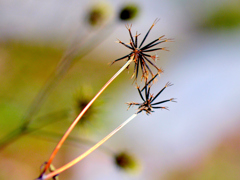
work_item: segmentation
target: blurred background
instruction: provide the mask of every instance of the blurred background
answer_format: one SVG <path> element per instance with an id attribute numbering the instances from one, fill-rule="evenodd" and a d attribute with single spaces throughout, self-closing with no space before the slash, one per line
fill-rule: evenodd
<path id="1" fill-rule="evenodd" d="M 233 0 L 192 1 L 188 0 L 156 1 L 152 0 L 146 1 L 86 1 L 80 0 L 58 1 L 54 0 L 42 1 L 28 1 L 0 0 L 0 157 L 0 179 L 16 180 L 34 179 L 39 176 L 41 166 L 49 157 L 60 138 L 80 111 L 107 81 L 125 63 L 120 61 L 110 67 L 109 63 L 129 53 L 128 49 L 114 41 L 118 40 L 128 43 L 130 38 L 125 25 L 131 23 L 134 36 L 136 31 L 142 34 L 138 37 L 142 39 L 156 18 L 161 18 L 147 38 L 146 43 L 163 35 L 167 38 L 173 38 L 174 42 L 163 43 L 158 47 L 167 47 L 168 51 L 159 51 L 157 65 L 164 69 L 164 73 L 150 91 L 155 94 L 169 81 L 175 85 L 168 88 L 158 97 L 158 101 L 177 97 L 177 103 L 166 103 L 170 111 L 160 109 L 148 116 L 143 112 L 101 147 L 76 165 L 60 175 L 59 179 L 110 180 L 173 180 L 178 179 L 191 180 L 240 179 L 240 94 L 240 32 L 240 1 Z M 54 160 L 53 165 L 57 168 L 65 164 L 87 150 L 135 112 L 137 107 L 127 110 L 126 102 L 140 102 L 140 98 L 130 77 L 134 67 L 130 66 L 129 71 L 124 71 L 107 89 L 92 106 L 74 130 Z"/>

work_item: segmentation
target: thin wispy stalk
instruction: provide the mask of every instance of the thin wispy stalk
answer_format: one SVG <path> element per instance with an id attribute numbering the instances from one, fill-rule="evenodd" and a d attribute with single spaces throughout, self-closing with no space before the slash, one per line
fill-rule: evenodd
<path id="1" fill-rule="evenodd" d="M 45 100 L 55 87 L 60 81 L 68 71 L 70 69 L 74 62 L 76 62 L 75 57 L 79 57 L 77 59 L 78 61 L 97 47 L 109 34 L 109 32 L 106 32 L 105 29 L 109 29 L 112 25 L 110 22 L 108 26 L 106 26 L 106 25 L 100 28 L 97 32 L 93 33 L 93 35 L 83 35 L 80 37 L 81 41 L 80 42 L 76 41 L 79 40 L 75 38 L 70 46 L 61 59 L 55 70 L 40 90 L 36 97 L 34 99 L 29 107 L 30 107 L 23 117 L 24 125 L 27 126 L 32 120 L 33 115 L 37 113 Z"/>
<path id="2" fill-rule="evenodd" d="M 111 78 L 110 79 L 100 90 L 93 98 L 85 107 L 80 113 L 70 126 L 61 139 L 55 148 L 48 161 L 42 173 L 43 175 L 46 172 L 53 160 L 57 153 L 68 136 L 79 121 L 81 118 L 85 113 L 88 109 L 93 103 L 101 94 L 112 82 L 121 72 L 126 69 L 133 60 L 133 55 L 129 61 L 127 61 L 127 63 Z"/>
<path id="3" fill-rule="evenodd" d="M 63 135 L 62 133 L 58 133 L 44 130 L 38 130 L 30 128 L 29 127 L 30 131 L 36 131 L 36 132 L 31 134 L 31 137 L 33 137 L 37 139 L 39 139 L 50 142 L 57 142 Z M 69 136 L 65 142 L 64 144 L 65 146 L 69 146 L 78 148 L 82 148 L 86 149 L 96 144 L 96 141 L 95 141 L 88 139 L 83 138 L 76 136 L 78 137 L 73 136 Z M 101 146 L 101 150 L 105 152 L 107 154 L 112 155 L 116 153 L 115 151 L 106 146 Z"/>
<path id="4" fill-rule="evenodd" d="M 22 124 L 14 130 L 6 135 L 6 136 L 0 139 L 0 149 L 2 149 L 8 145 L 16 140 L 23 135 L 24 135 L 28 127 L 33 120 L 34 115 L 38 113 L 43 104 L 54 89 L 65 75 L 74 63 L 78 60 L 78 61 L 86 55 L 97 47 L 113 31 L 113 27 L 114 23 L 110 23 L 113 21 L 109 21 L 109 22 L 101 27 L 94 33 L 90 36 L 86 35 L 83 35 L 79 38 L 74 38 L 72 43 L 66 51 L 60 60 L 54 72 L 50 76 L 45 83 L 41 88 L 31 103 L 28 109 L 23 116 L 22 120 Z M 81 39 L 80 42 L 77 40 Z M 78 57 L 77 59 L 76 61 L 76 57 Z"/>
<path id="5" fill-rule="evenodd" d="M 2 149 L 6 146 L 11 143 L 15 140 L 25 135 L 27 135 L 33 132 L 50 125 L 51 124 L 58 122 L 68 117 L 69 113 L 70 113 L 71 109 L 64 109 L 49 113 L 34 119 L 34 122 L 36 123 L 32 123 L 27 127 L 23 129 L 22 128 L 18 128 L 13 131 L 10 133 L 5 137 L 0 139 L 0 149 Z"/>
<path id="6" fill-rule="evenodd" d="M 59 174 L 76 164 L 95 150 L 110 138 L 122 128 L 132 120 L 139 114 L 135 113 L 120 125 L 114 130 L 105 137 L 84 153 L 70 162 L 56 170 L 46 175 L 43 174 L 43 175 L 38 178 L 38 180 L 44 180 L 49 179 Z"/>

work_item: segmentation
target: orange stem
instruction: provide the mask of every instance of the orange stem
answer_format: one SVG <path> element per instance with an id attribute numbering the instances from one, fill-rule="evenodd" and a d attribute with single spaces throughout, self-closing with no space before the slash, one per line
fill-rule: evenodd
<path id="1" fill-rule="evenodd" d="M 112 77 L 100 90 L 94 97 L 85 107 L 80 113 L 65 133 L 55 148 L 48 161 L 44 168 L 43 172 L 42 172 L 40 177 L 46 172 L 52 162 L 58 151 L 61 147 L 64 142 L 73 129 L 79 121 L 81 118 L 93 103 L 101 94 L 109 85 L 125 68 L 133 61 L 133 57 L 135 56 L 132 56 L 130 60 L 128 60 L 126 64 L 113 76 Z"/>

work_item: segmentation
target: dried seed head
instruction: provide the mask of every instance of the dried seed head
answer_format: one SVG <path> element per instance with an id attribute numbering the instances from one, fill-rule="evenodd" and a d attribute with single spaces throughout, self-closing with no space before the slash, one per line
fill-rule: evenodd
<path id="1" fill-rule="evenodd" d="M 173 101 L 171 102 L 176 102 L 174 98 L 169 99 L 167 100 L 161 101 L 156 103 L 154 102 L 157 97 L 165 90 L 165 88 L 174 85 L 169 82 L 154 96 L 153 94 L 150 94 L 150 90 L 153 83 L 151 82 L 156 78 L 156 74 L 150 81 L 146 81 L 145 84 L 144 88 L 141 91 L 138 85 L 137 88 L 137 89 L 141 98 L 144 101 L 141 103 L 137 103 L 133 102 L 127 103 L 129 107 L 128 106 L 128 110 L 131 106 L 137 105 L 138 107 L 138 112 L 136 113 L 139 113 L 143 111 L 145 111 L 147 115 L 151 114 L 151 112 L 154 112 L 153 109 L 164 109 L 168 110 L 168 107 L 160 106 L 155 106 L 161 104 L 162 104 L 166 102 Z M 145 98 L 144 95 L 142 93 L 142 91 L 145 91 Z"/>
<path id="2" fill-rule="evenodd" d="M 127 5 L 122 8 L 120 13 L 119 14 L 119 19 L 124 21 L 129 20 L 131 20 L 135 18 L 139 13 L 139 7 L 137 5 L 133 4 L 128 4 L 130 5 Z"/>
<path id="3" fill-rule="evenodd" d="M 151 30 L 154 26 L 159 20 L 160 19 L 156 19 L 144 37 L 139 46 L 138 43 L 138 38 L 140 34 L 137 34 L 133 37 L 131 30 L 132 25 L 126 25 L 126 27 L 129 33 L 130 37 L 130 41 L 129 45 L 119 40 L 118 42 L 125 46 L 126 47 L 132 51 L 127 55 L 120 58 L 112 62 L 112 64 L 118 61 L 122 60 L 126 58 L 130 60 L 132 56 L 134 64 L 134 69 L 133 73 L 131 77 L 135 77 L 134 81 L 137 81 L 138 76 L 140 70 L 142 75 L 141 80 L 147 81 L 149 77 L 149 75 L 154 76 L 152 67 L 153 68 L 158 71 L 156 72 L 159 74 L 163 73 L 162 69 L 158 68 L 155 64 L 155 62 L 158 58 L 158 56 L 156 55 L 150 55 L 146 53 L 161 50 L 166 50 L 166 48 L 151 48 L 159 44 L 163 43 L 167 41 L 167 39 L 163 39 L 164 36 L 162 36 L 142 47 L 142 46 Z"/>
<path id="4" fill-rule="evenodd" d="M 91 106 L 89 108 L 78 123 L 77 126 L 80 130 L 82 132 L 88 133 L 92 128 L 100 125 L 100 121 L 98 121 L 98 118 L 97 118 L 100 113 L 101 110 L 100 109 L 102 103 L 101 100 L 98 100 Z M 84 86 L 74 94 L 74 102 L 72 114 L 71 119 L 72 121 L 72 117 L 76 117 L 85 107 L 90 101 L 94 95 L 91 87 Z"/>
<path id="5" fill-rule="evenodd" d="M 116 153 L 115 158 L 114 156 L 116 166 L 123 170 L 128 171 L 137 171 L 135 170 L 139 169 L 139 164 L 135 158 L 133 156 L 126 152 L 121 152 L 117 154 Z"/>
<path id="6" fill-rule="evenodd" d="M 112 8 L 109 4 L 105 3 L 99 3 L 95 5 L 91 8 L 86 16 L 87 22 L 92 26 L 96 26 L 101 25 L 111 16 L 112 12 Z"/>

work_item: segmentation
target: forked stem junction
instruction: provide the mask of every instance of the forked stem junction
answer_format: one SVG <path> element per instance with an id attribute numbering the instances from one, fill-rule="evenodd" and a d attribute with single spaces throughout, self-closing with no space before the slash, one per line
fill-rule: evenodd
<path id="1" fill-rule="evenodd" d="M 135 113 L 120 125 L 114 130 L 105 137 L 84 153 L 73 160 L 65 165 L 46 175 L 44 175 L 40 178 L 37 179 L 39 180 L 45 180 L 53 177 L 57 175 L 71 167 L 80 161 L 91 153 L 95 150 L 110 138 L 117 132 L 127 124 L 139 114 Z"/>

